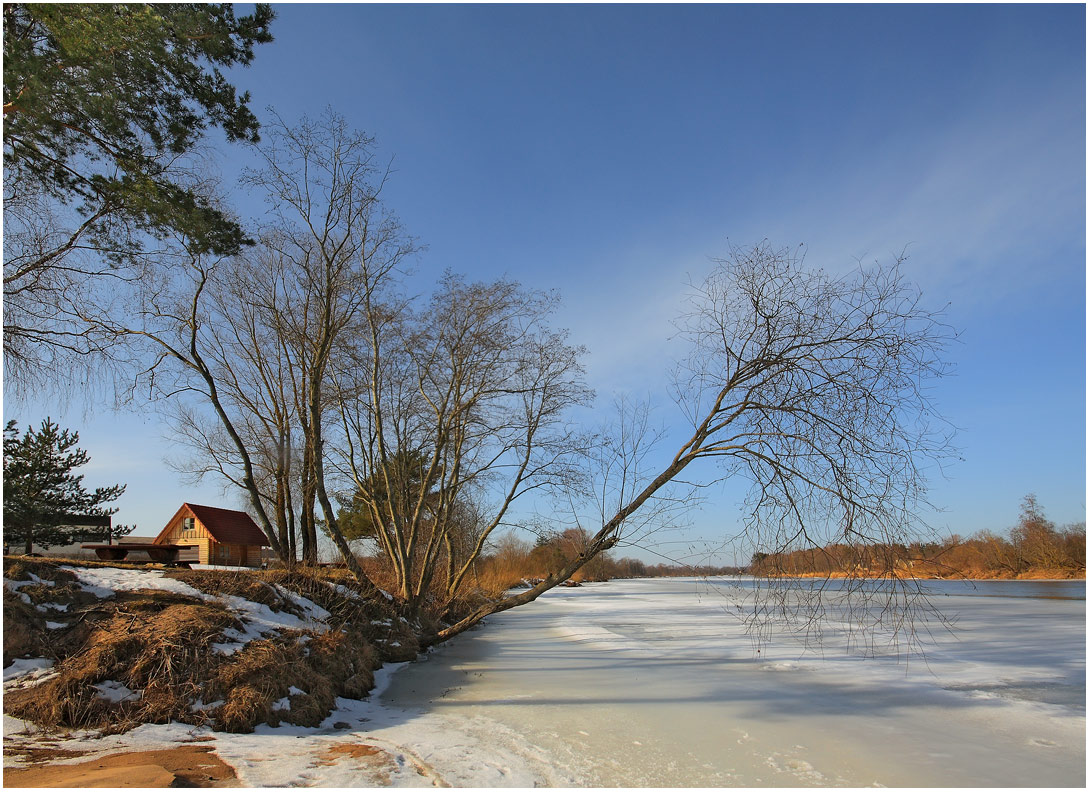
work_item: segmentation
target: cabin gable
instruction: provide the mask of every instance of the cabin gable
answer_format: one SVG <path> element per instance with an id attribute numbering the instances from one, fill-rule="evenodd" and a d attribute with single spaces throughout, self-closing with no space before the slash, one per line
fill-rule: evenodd
<path id="1" fill-rule="evenodd" d="M 196 517 L 187 505 L 183 505 L 154 540 L 154 544 L 173 544 L 188 548 L 197 548 L 197 563 L 204 564 L 209 564 L 212 557 L 214 540 L 207 528 Z"/>

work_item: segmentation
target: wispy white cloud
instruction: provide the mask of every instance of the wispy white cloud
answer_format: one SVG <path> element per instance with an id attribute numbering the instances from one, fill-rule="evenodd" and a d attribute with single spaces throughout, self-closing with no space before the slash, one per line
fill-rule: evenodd
<path id="1" fill-rule="evenodd" d="M 805 238 L 825 262 L 853 256 L 885 259 L 910 243 L 911 275 L 925 286 L 977 303 L 1027 289 L 1027 283 L 1081 277 L 1084 261 L 1055 259 L 1056 251 L 1082 244 L 1085 213 L 1083 106 L 1067 101 L 1059 87 L 1039 92 L 1033 104 L 1004 112 L 984 107 L 966 111 L 948 124 L 939 123 L 924 136 L 896 140 L 860 156 L 840 181 L 822 194 L 822 200 L 780 219 L 778 229 Z"/>
<path id="2" fill-rule="evenodd" d="M 597 387 L 660 386 L 670 357 L 671 321 L 683 302 L 689 274 L 699 279 L 711 268 L 707 257 L 722 253 L 727 237 L 744 244 L 766 237 L 783 244 L 807 243 L 809 264 L 837 271 L 854 267 L 854 259 L 888 261 L 907 247 L 907 274 L 939 303 L 951 300 L 987 313 L 989 304 L 1038 286 L 1060 283 L 1069 289 L 1081 289 L 1084 264 L 1085 173 L 1083 108 L 1066 100 L 1061 86 L 1043 86 L 1029 105 L 1014 109 L 991 106 L 966 108 L 948 121 L 889 137 L 845 161 L 823 163 L 808 171 L 777 174 L 783 190 L 759 190 L 760 197 L 726 221 L 709 209 L 697 234 L 678 239 L 653 229 L 582 271 L 574 273 L 564 287 L 567 309 L 562 319 L 591 351 L 591 373 Z"/>

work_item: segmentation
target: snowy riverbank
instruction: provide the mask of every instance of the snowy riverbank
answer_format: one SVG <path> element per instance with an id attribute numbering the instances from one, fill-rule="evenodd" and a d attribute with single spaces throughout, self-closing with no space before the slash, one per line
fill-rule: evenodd
<path id="1" fill-rule="evenodd" d="M 137 749 L 212 737 L 216 753 L 237 770 L 241 783 L 255 786 L 459 785 L 464 786 L 824 786 L 1083 786 L 1085 781 L 1085 601 L 967 595 L 941 596 L 941 608 L 959 621 L 956 636 L 938 634 L 925 662 L 846 656 L 839 646 L 828 645 L 824 658 L 801 653 L 797 642 L 779 640 L 756 649 L 732 614 L 743 593 L 686 579 L 614 582 L 552 592 L 538 602 L 491 618 L 486 626 L 452 641 L 414 663 L 382 669 L 382 686 L 366 702 L 347 701 L 317 729 L 260 726 L 253 735 L 235 735 L 177 726 L 148 726 L 102 741 L 53 740 L 58 748 Z M 8 719 L 5 737 L 21 727 Z"/>

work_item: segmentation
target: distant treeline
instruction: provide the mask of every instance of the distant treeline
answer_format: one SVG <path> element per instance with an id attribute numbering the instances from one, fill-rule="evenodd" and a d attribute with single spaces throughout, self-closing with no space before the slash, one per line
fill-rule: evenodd
<path id="1" fill-rule="evenodd" d="M 1034 495 L 1024 498 L 1019 523 L 1004 536 L 983 530 L 967 539 L 954 535 L 942 541 L 903 544 L 863 545 L 836 544 L 818 548 L 776 553 L 757 552 L 752 556 L 749 572 L 756 575 L 857 575 L 880 576 L 894 574 L 922 577 L 1013 578 L 1019 577 L 1056 578 L 1085 577 L 1086 534 L 1084 522 L 1057 528 L 1044 515 Z"/>
<path id="2" fill-rule="evenodd" d="M 623 578 L 700 576 L 751 574 L 757 576 L 887 576 L 998 578 L 1030 577 L 1047 578 L 1085 577 L 1085 523 L 1058 528 L 1045 517 L 1032 494 L 1024 500 L 1020 520 L 1004 537 L 984 530 L 967 539 L 954 535 L 945 540 L 904 544 L 840 544 L 776 553 L 755 552 L 748 566 L 738 567 L 662 563 L 652 564 L 633 558 L 615 558 L 611 552 L 600 553 L 573 576 L 574 582 L 601 581 Z M 591 536 L 579 528 L 539 535 L 534 543 L 510 534 L 502 537 L 474 563 L 470 574 L 472 592 L 466 595 L 469 605 L 477 597 L 495 598 L 526 581 L 543 579 L 585 551 Z M 383 581 L 381 560 L 361 556 L 360 561 L 376 579 Z"/>
<path id="3" fill-rule="evenodd" d="M 585 530 L 577 528 L 541 535 L 532 543 L 512 535 L 502 537 L 491 552 L 483 555 L 474 567 L 473 578 L 479 591 L 491 596 L 496 596 L 526 580 L 542 579 L 586 550 L 590 537 Z M 621 578 L 694 576 L 707 576 L 740 573 L 745 568 L 702 565 L 684 565 L 663 563 L 651 564 L 632 558 L 615 558 L 611 552 L 604 552 L 595 557 L 572 577 L 575 582 L 600 581 Z"/>

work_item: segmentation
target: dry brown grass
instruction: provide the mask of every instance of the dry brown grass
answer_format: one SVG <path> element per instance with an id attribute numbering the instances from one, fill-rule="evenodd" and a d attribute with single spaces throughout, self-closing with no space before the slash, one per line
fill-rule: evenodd
<path id="1" fill-rule="evenodd" d="M 76 579 L 70 572 L 59 569 L 53 562 L 35 560 L 31 558 L 4 558 L 4 577 L 13 580 L 30 580 L 31 573 L 41 579 L 56 582 L 70 582 Z"/>
<path id="2" fill-rule="evenodd" d="M 250 732 L 258 722 L 277 726 L 282 720 L 300 726 L 317 727 L 334 708 L 336 697 L 361 698 L 374 686 L 373 671 L 382 664 L 378 654 L 371 645 L 350 634 L 338 630 L 320 634 L 296 633 L 269 640 L 252 641 L 219 669 L 208 685 L 208 695 L 226 702 L 215 711 L 216 728 L 234 732 Z M 275 710 L 274 705 L 286 697 L 291 709 Z M 290 696 L 291 686 L 304 692 Z"/>
<path id="3" fill-rule="evenodd" d="M 506 591 L 520 584 L 523 579 L 529 576 L 524 564 L 494 562 L 485 565 L 474 575 L 470 581 L 483 596 L 493 599 L 501 598 Z"/>
<path id="4" fill-rule="evenodd" d="M 346 577 L 339 570 L 317 569 L 309 569 L 300 567 L 293 570 L 276 571 L 266 573 L 266 579 L 273 584 L 300 595 L 329 611 L 339 621 L 350 621 L 368 612 L 371 603 L 362 598 L 362 590 L 351 576 Z M 339 585 L 356 593 L 362 599 L 357 599 L 337 592 L 333 585 Z M 379 603 L 374 603 L 377 607 L 386 608 Z"/>
<path id="5" fill-rule="evenodd" d="M 90 630 L 84 622 L 90 608 L 96 608 L 99 601 L 95 595 L 83 591 L 72 574 L 57 568 L 53 563 L 24 559 L 13 561 L 5 559 L 4 575 L 7 579 L 28 583 L 19 587 L 17 593 L 4 588 L 4 662 L 5 666 L 17 657 L 25 656 L 44 657 L 57 660 L 71 653 L 73 644 L 80 644 Z M 61 631 L 45 629 L 45 621 L 67 624 L 69 628 Z M 45 582 L 39 583 L 33 582 L 32 575 Z"/>
<path id="6" fill-rule="evenodd" d="M 233 732 L 250 732 L 257 723 L 279 724 L 280 717 L 272 706 L 287 693 L 292 684 L 310 693 L 315 686 L 312 671 L 305 662 L 301 644 L 270 640 L 252 641 L 234 655 L 230 662 L 223 664 L 209 681 L 207 689 L 209 697 L 226 702 L 215 712 L 216 727 Z M 328 683 L 315 688 L 315 697 L 324 697 Z"/>
<path id="7" fill-rule="evenodd" d="M 13 691 L 5 697 L 5 709 L 12 714 L 47 727 L 95 728 L 110 732 L 123 731 L 140 722 L 162 723 L 170 720 L 193 721 L 188 706 L 216 659 L 208 649 L 227 627 L 239 624 L 224 608 L 213 603 L 196 602 L 173 595 L 145 594 L 122 598 L 112 603 L 113 611 L 94 626 L 79 649 L 56 664 L 58 676 L 34 687 Z M 113 703 L 101 697 L 94 685 L 114 680 L 133 690 L 144 691 L 138 700 Z"/>
<path id="8" fill-rule="evenodd" d="M 396 578 L 392 570 L 384 559 L 370 556 L 361 556 L 356 559 L 369 579 L 373 581 L 377 587 L 392 593 L 396 592 L 397 588 Z"/>
<path id="9" fill-rule="evenodd" d="M 17 656 L 53 657 L 57 676 L 38 685 L 8 692 L 5 711 L 46 728 L 93 728 L 116 733 L 146 722 L 212 723 L 216 729 L 249 732 L 259 723 L 317 726 L 332 711 L 337 697 L 363 698 L 373 686 L 373 672 L 384 660 L 411 659 L 420 650 L 415 628 L 387 600 L 373 601 L 337 592 L 332 582 L 361 594 L 360 588 L 335 570 L 274 571 L 266 572 L 173 571 L 167 574 L 209 594 L 241 596 L 276 610 L 301 614 L 301 608 L 281 593 L 288 590 L 311 600 L 331 613 L 329 632 L 284 630 L 253 641 L 232 655 L 217 654 L 212 644 L 224 641 L 223 630 L 243 626 L 223 604 L 162 591 L 119 592 L 105 601 L 81 591 L 73 576 L 56 568 L 57 562 L 43 560 L 5 562 L 8 578 L 28 581 L 30 572 L 56 585 L 29 584 L 20 588 L 33 604 L 5 589 L 5 664 Z M 111 679 L 143 694 L 136 700 L 110 703 L 93 687 Z M 38 610 L 34 605 L 59 598 L 72 603 L 68 613 Z M 194 711 L 190 706 L 197 702 L 223 701 L 222 706 Z M 70 625 L 60 630 L 45 630 L 45 619 L 56 619 Z M 275 703 L 287 697 L 291 709 L 274 709 Z M 305 692 L 290 696 L 291 687 Z"/>
<path id="10" fill-rule="evenodd" d="M 39 657 L 51 657 L 51 651 L 43 625 L 41 614 L 5 587 L 3 594 L 3 627 L 4 665 L 8 665 L 17 657 L 28 655 Z"/>

